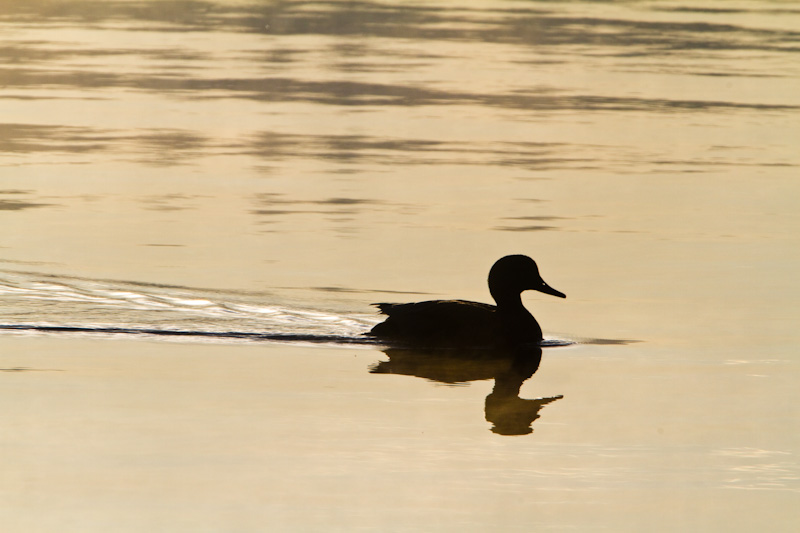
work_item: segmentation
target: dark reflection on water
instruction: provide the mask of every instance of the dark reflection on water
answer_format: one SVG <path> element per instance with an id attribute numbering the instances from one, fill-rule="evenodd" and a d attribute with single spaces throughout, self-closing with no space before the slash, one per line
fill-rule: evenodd
<path id="1" fill-rule="evenodd" d="M 597 56 L 611 56 L 606 72 L 631 81 L 645 73 L 730 77 L 792 76 L 795 72 L 779 66 L 800 49 L 800 31 L 759 27 L 743 18 L 717 17 L 719 13 L 792 14 L 800 11 L 763 4 L 737 9 L 698 9 L 699 21 L 670 19 L 664 12 L 681 12 L 686 20 L 694 10 L 685 7 L 641 5 L 624 11 L 612 1 L 600 16 L 591 2 L 579 9 L 558 3 L 496 2 L 479 7 L 398 3 L 310 1 L 239 4 L 206 1 L 120 2 L 54 0 L 0 1 L 0 22 L 7 31 L 0 43 L 0 98 L 9 100 L 68 99 L 93 100 L 102 111 L 87 113 L 97 118 L 131 97 L 170 99 L 188 107 L 226 99 L 284 114 L 288 103 L 327 105 L 322 113 L 370 112 L 413 107 L 440 117 L 462 113 L 456 106 L 491 109 L 514 121 L 547 123 L 555 113 L 572 113 L 584 120 L 586 113 L 719 114 L 795 111 L 799 107 L 766 92 L 761 99 L 723 91 L 637 93 L 626 89 L 608 94 L 608 88 L 552 86 L 553 63 L 588 65 Z M 226 127 L 224 136 L 214 137 L 212 113 L 202 131 L 182 122 L 181 127 L 124 129 L 118 127 L 96 128 L 75 124 L 0 124 L 0 152 L 14 156 L 49 152 L 72 158 L 70 162 L 93 163 L 97 152 L 151 166 L 189 165 L 206 156 L 250 156 L 264 173 L 279 170 L 278 162 L 312 159 L 340 165 L 327 173 L 373 172 L 366 165 L 479 165 L 538 171 L 562 169 L 640 171 L 645 163 L 651 172 L 715 172 L 726 166 L 790 165 L 783 161 L 742 161 L 705 152 L 696 158 L 677 158 L 669 149 L 648 153 L 627 151 L 611 144 L 552 143 L 446 139 L 441 135 L 403 135 L 401 129 L 380 135 L 315 132 L 305 135 L 300 128 L 279 125 Z M 470 63 L 473 54 L 496 44 L 498 65 L 527 74 L 508 86 L 461 83 L 449 70 Z M 506 232 L 538 232 L 559 229 L 555 223 L 499 224 L 493 229 Z M 255 211 L 263 223 L 297 210 L 269 208 Z M 197 46 L 197 39 L 171 39 L 168 32 L 192 32 L 215 46 Z M 743 58 L 764 56 L 764 60 L 732 61 L 730 53 L 714 56 L 713 51 L 744 51 Z M 348 210 L 309 209 L 334 216 L 352 215 L 362 204 Z M 542 69 L 550 73 L 540 78 L 530 75 Z M 122 32 L 136 38 L 119 39 Z"/>
<path id="2" fill-rule="evenodd" d="M 402 213 L 408 210 L 407 206 L 397 205 L 377 200 L 360 198 L 337 197 L 315 200 L 309 200 L 289 199 L 280 194 L 263 193 L 256 195 L 255 200 L 260 207 L 249 212 L 259 217 L 259 222 L 269 224 L 285 221 L 287 216 L 304 215 L 322 215 L 330 222 L 335 224 L 337 233 L 343 233 L 347 234 L 358 230 L 354 227 L 341 225 L 355 221 L 355 216 L 362 214 L 365 210 L 376 211 L 385 211 L 390 210 Z"/>
<path id="3" fill-rule="evenodd" d="M 499 226 L 492 229 L 500 231 L 523 232 L 538 231 L 543 231 L 558 230 L 559 228 L 555 226 L 543 225 L 527 225 L 523 226 Z"/>
<path id="4" fill-rule="evenodd" d="M 585 55 L 588 46 L 596 56 L 651 57 L 677 54 L 733 50 L 753 52 L 794 53 L 800 50 L 800 31 L 748 27 L 729 23 L 651 20 L 647 8 L 640 10 L 641 20 L 568 14 L 558 4 L 524 7 L 516 3 L 497 3 L 494 8 L 476 9 L 364 2 L 272 2 L 268 4 L 218 4 L 211 2 L 141 2 L 51 1 L 13 2 L 2 1 L 0 22 L 19 27 L 28 24 L 73 27 L 92 23 L 91 30 L 103 32 L 105 23 L 128 30 L 255 33 L 265 35 L 263 46 L 237 51 L 238 56 L 251 65 L 282 72 L 282 76 L 212 76 L 205 69 L 205 62 L 219 59 L 210 51 L 170 47 L 90 49 L 60 42 L 57 46 L 46 41 L 26 40 L 9 41 L 0 50 L 0 84 L 6 90 L 52 87 L 87 89 L 128 89 L 165 93 L 178 98 L 241 98 L 267 102 L 306 102 L 342 106 L 377 106 L 477 105 L 518 110 L 607 111 L 789 110 L 797 106 L 712 100 L 669 99 L 568 93 L 530 87 L 515 91 L 480 93 L 409 84 L 345 80 L 308 80 L 285 75 L 285 65 L 306 61 L 304 49 L 275 42 L 275 38 L 300 35 L 320 35 L 359 38 L 358 42 L 337 42 L 325 48 L 328 57 L 319 68 L 356 73 L 392 71 L 402 73 L 455 58 L 400 46 L 388 46 L 381 39 L 395 38 L 409 41 L 458 41 L 480 43 L 511 44 L 534 54 L 513 59 L 522 66 L 568 61 L 564 54 Z M 106 56 L 112 66 L 126 55 L 152 62 L 148 72 L 108 69 L 90 69 L 57 63 L 90 56 Z M 712 61 L 705 65 L 684 64 L 692 74 L 722 76 L 762 76 L 765 72 L 724 71 L 726 64 Z M 58 64 L 58 69 L 40 68 L 49 63 Z M 49 98 L 53 96 L 28 95 L 24 98 Z M 343 143 L 359 140 L 340 138 Z M 346 155 L 347 146 L 337 151 Z"/>
<path id="5" fill-rule="evenodd" d="M 374 212 L 386 213 L 392 213 L 396 215 L 408 217 L 419 212 L 422 208 L 417 205 L 385 201 L 366 198 L 336 197 L 317 199 L 294 199 L 278 193 L 259 193 L 254 196 L 253 201 L 259 208 L 248 211 L 257 218 L 258 223 L 270 227 L 275 224 L 286 222 L 291 217 L 303 216 L 320 217 L 333 224 L 332 229 L 340 235 L 347 235 L 362 231 L 364 227 L 350 224 L 363 216 Z M 288 231 L 287 227 L 282 227 L 280 231 Z"/>
<path id="6" fill-rule="evenodd" d="M 207 55 L 193 51 L 181 49 L 140 49 L 112 48 L 92 49 L 70 48 L 61 46 L 50 48 L 46 42 L 12 41 L 10 45 L 0 46 L 0 57 L 6 58 L 9 63 L 28 65 L 36 63 L 106 56 L 112 58 L 116 56 L 137 55 L 149 60 L 181 62 L 187 62 L 207 59 Z"/>
<path id="7" fill-rule="evenodd" d="M 488 142 L 454 141 L 359 135 L 305 135 L 263 131 L 255 134 L 246 133 L 237 138 L 215 140 L 196 131 L 174 128 L 150 128 L 133 133 L 127 130 L 56 125 L 0 123 L 0 152 L 11 154 L 55 153 L 71 156 L 83 154 L 105 153 L 112 157 L 130 159 L 153 166 L 193 165 L 199 158 L 212 155 L 245 155 L 269 162 L 309 159 L 340 163 L 353 172 L 366 172 L 362 165 L 425 166 L 476 164 L 543 171 L 556 169 L 595 170 L 608 166 L 624 169 L 646 164 L 655 166 L 654 172 L 661 168 L 692 167 L 691 172 L 712 172 L 727 167 L 774 165 L 795 166 L 791 163 L 768 161 L 743 162 L 707 155 L 694 159 L 661 159 L 661 154 L 629 154 L 622 148 L 589 144 L 542 142 Z M 257 203 L 271 207 L 253 212 L 262 216 L 298 212 L 272 206 L 296 203 L 323 206 L 379 207 L 382 201 L 366 198 L 332 198 L 314 201 L 295 201 L 275 195 L 261 195 Z M 508 231 L 536 231 L 553 229 L 551 224 L 530 224 L 525 226 L 499 226 L 494 229 Z M 560 217 L 533 217 L 525 220 L 552 221 Z M 524 220 L 519 217 L 505 217 L 506 220 Z M 598 158 L 612 161 L 598 162 Z"/>
<path id="8" fill-rule="evenodd" d="M 78 153 L 102 150 L 116 138 L 102 131 L 90 128 L 55 125 L 41 125 L 6 123 L 0 123 L 0 152 L 9 153 L 56 152 Z"/>
<path id="9" fill-rule="evenodd" d="M 375 374 L 399 374 L 419 377 L 433 381 L 453 385 L 464 384 L 471 381 L 494 379 L 495 385 L 485 402 L 485 416 L 487 421 L 493 424 L 491 431 L 504 435 L 523 435 L 532 433 L 532 423 L 540 417 L 539 411 L 546 405 L 564 396 L 531 399 L 524 399 L 519 397 L 522 384 L 537 371 L 541 362 L 542 350 L 540 346 L 525 346 L 502 351 L 413 350 L 392 348 L 383 350 L 390 360 L 377 362 L 369 371 Z"/>
<path id="10" fill-rule="evenodd" d="M 246 155 L 270 162 L 289 161 L 303 158 L 323 160 L 347 165 L 352 172 L 365 172 L 359 165 L 460 165 L 470 163 L 540 171 L 556 169 L 591 170 L 610 165 L 620 168 L 629 168 L 646 163 L 658 168 L 686 166 L 697 172 L 715 171 L 725 167 L 772 165 L 794 166 L 790 163 L 765 161 L 745 162 L 708 156 L 702 158 L 681 160 L 660 160 L 661 154 L 630 154 L 613 146 L 544 142 L 482 142 L 381 137 L 362 135 L 305 135 L 274 132 L 247 133 L 238 138 L 215 140 L 196 131 L 174 128 L 151 128 L 132 133 L 128 130 L 57 125 L 0 123 L 0 152 L 7 154 L 27 154 L 52 153 L 72 156 L 84 154 L 103 153 L 115 158 L 133 159 L 138 162 L 154 166 L 186 165 L 195 163 L 198 158 L 211 155 Z M 379 206 L 379 200 L 358 198 L 333 198 L 315 201 L 294 201 L 274 195 L 270 197 L 263 195 L 257 200 L 261 205 L 315 204 L 321 206 Z M 493 229 L 507 231 L 537 231 L 554 229 L 551 224 L 501 225 Z M 298 211 L 271 207 L 253 212 L 262 215 L 284 214 Z M 534 217 L 526 220 L 553 221 L 559 217 Z M 597 163 L 598 156 L 614 160 Z"/>
<path id="11" fill-rule="evenodd" d="M 8 154 L 26 154 L 44 152 L 68 154 L 78 154 L 117 150 L 127 151 L 137 155 L 139 162 L 160 166 L 169 166 L 187 162 L 198 155 L 209 142 L 204 136 L 191 131 L 167 128 L 146 129 L 137 134 L 116 130 L 57 125 L 0 123 L 0 152 Z"/>
<path id="12" fill-rule="evenodd" d="M 47 71 L 19 68 L 0 68 L 0 82 L 7 90 L 16 88 L 25 89 L 53 86 L 82 89 L 101 89 L 120 88 L 171 93 L 173 97 L 196 98 L 243 98 L 266 102 L 303 102 L 341 106 L 402 106 L 473 105 L 520 110 L 559 111 L 615 111 L 620 112 L 643 111 L 659 112 L 694 111 L 772 110 L 777 111 L 798 109 L 795 105 L 736 102 L 717 100 L 695 100 L 589 95 L 552 94 L 552 89 L 542 93 L 532 90 L 509 93 L 473 93 L 461 91 L 450 91 L 406 85 L 348 81 L 314 81 L 280 77 L 257 77 L 193 78 L 189 76 L 177 77 L 73 71 Z"/>
<path id="13" fill-rule="evenodd" d="M 534 6 L 518 3 L 498 4 L 492 9 L 399 3 L 392 5 L 367 1 L 277 1 L 266 3 L 221 3 L 198 1 L 134 1 L 128 2 L 40 0 L 20 2 L 6 0 L 1 3 L 3 20 L 20 24 L 37 22 L 58 25 L 112 22 L 132 26 L 126 29 L 157 29 L 161 31 L 223 31 L 294 35 L 306 34 L 434 40 L 462 40 L 535 45 L 586 45 L 619 48 L 627 54 L 633 46 L 663 52 L 686 49 L 763 50 L 787 50 L 786 43 L 797 43 L 800 32 L 762 28 L 752 28 L 727 22 L 657 20 L 637 20 L 610 16 L 596 17 L 569 13 L 558 3 L 538 3 Z M 684 6 L 642 6 L 643 19 L 649 11 L 699 12 L 704 14 L 735 13 L 776 13 L 797 14 L 800 10 L 791 6 L 771 6 L 766 5 L 735 9 L 688 8 Z"/>
<path id="14" fill-rule="evenodd" d="M 139 202 L 143 205 L 145 209 L 153 211 L 180 211 L 192 209 L 191 202 L 204 196 L 187 194 L 163 194 L 161 195 L 150 195 L 139 198 Z"/>
<path id="15" fill-rule="evenodd" d="M 557 168 L 587 169 L 596 167 L 591 158 L 580 155 L 588 150 L 603 150 L 603 147 L 561 143 L 511 142 L 461 142 L 403 138 L 374 137 L 363 135 L 307 135 L 261 132 L 254 135 L 246 134 L 240 138 L 215 141 L 195 131 L 173 128 L 154 128 L 142 130 L 134 134 L 127 130 L 56 125 L 0 123 L 0 151 L 9 154 L 33 154 L 41 152 L 76 154 L 103 152 L 111 154 L 125 153 L 144 164 L 166 166 L 194 163 L 196 158 L 213 154 L 246 155 L 272 162 L 302 158 L 315 159 L 353 165 L 453 165 L 473 161 L 507 167 L 542 170 Z M 315 203 L 321 204 L 355 205 L 377 203 L 372 199 L 333 198 Z M 291 203 L 286 198 L 261 198 L 263 203 Z"/>
<path id="16" fill-rule="evenodd" d="M 373 137 L 364 135 L 303 135 L 264 131 L 244 141 L 243 150 L 245 154 L 272 160 L 290 159 L 300 156 L 344 163 L 402 165 L 453 165 L 479 159 L 486 164 L 532 169 L 563 168 L 590 168 L 594 166 L 592 158 L 579 155 L 591 147 L 563 143 L 541 142 L 459 142 L 412 138 Z M 565 152 L 575 155 L 569 157 L 559 156 Z"/>
<path id="17" fill-rule="evenodd" d="M 55 204 L 36 201 L 30 198 L 32 191 L 8 189 L 6 190 L 0 190 L 0 211 L 20 211 L 33 208 L 48 207 L 54 206 Z"/>
<path id="18" fill-rule="evenodd" d="M 207 144 L 207 140 L 204 136 L 191 132 L 173 129 L 157 129 L 129 138 L 134 145 L 134 150 L 143 153 L 143 162 L 151 165 L 162 166 L 169 166 L 183 163 L 201 154 Z"/>
<path id="19" fill-rule="evenodd" d="M 31 208 L 44 207 L 52 206 L 53 204 L 40 203 L 30 202 L 18 200 L 14 200 L 4 199 L 0 198 L 0 211 L 18 211 Z"/>
<path id="20" fill-rule="evenodd" d="M 269 206 L 274 205 L 305 205 L 332 206 L 337 209 L 341 206 L 357 206 L 382 205 L 384 202 L 372 199 L 344 197 L 335 197 L 318 200 L 301 200 L 285 198 L 285 195 L 276 193 L 260 193 L 255 196 L 256 201 L 261 204 Z M 258 214 L 275 214 L 282 210 L 274 210 L 268 209 Z"/>

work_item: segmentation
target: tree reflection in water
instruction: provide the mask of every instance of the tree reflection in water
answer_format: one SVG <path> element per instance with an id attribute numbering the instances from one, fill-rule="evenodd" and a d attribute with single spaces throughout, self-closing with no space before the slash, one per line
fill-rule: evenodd
<path id="1" fill-rule="evenodd" d="M 539 345 L 526 345 L 502 350 L 431 350 L 388 348 L 383 351 L 390 360 L 375 363 L 369 372 L 379 374 L 399 374 L 419 377 L 438 382 L 453 385 L 482 380 L 495 379 L 495 385 L 485 402 L 485 416 L 487 421 L 493 424 L 491 431 L 503 435 L 523 435 L 532 433 L 532 423 L 540 417 L 539 411 L 546 405 L 564 396 L 559 396 L 531 399 L 519 398 L 521 385 L 538 370 L 543 351 Z"/>

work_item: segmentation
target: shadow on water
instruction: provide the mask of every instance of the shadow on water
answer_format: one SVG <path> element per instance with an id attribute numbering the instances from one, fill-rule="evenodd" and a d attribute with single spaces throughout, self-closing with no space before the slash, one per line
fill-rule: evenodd
<path id="1" fill-rule="evenodd" d="M 491 431 L 501 435 L 525 435 L 533 432 L 532 423 L 539 418 L 541 409 L 546 405 L 564 397 L 559 396 L 530 399 L 520 398 L 520 390 L 524 382 L 538 370 L 542 356 L 542 347 L 533 345 L 526 345 L 504 350 L 495 351 L 477 350 L 419 350 L 392 348 L 383 350 L 390 360 L 378 362 L 371 367 L 370 374 L 396 374 L 414 376 L 449 385 L 459 385 L 474 381 L 494 379 L 495 385 L 485 401 L 485 419 L 492 424 Z"/>

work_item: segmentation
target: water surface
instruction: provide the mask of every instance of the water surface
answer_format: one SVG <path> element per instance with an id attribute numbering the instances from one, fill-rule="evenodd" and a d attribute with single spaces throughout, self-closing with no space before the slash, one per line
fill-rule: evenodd
<path id="1" fill-rule="evenodd" d="M 0 6 L 0 324 L 2 399 L 9 433 L 0 440 L 19 466 L 0 477 L 0 492 L 17 498 L 0 512 L 12 531 L 61 531 L 66 520 L 82 531 L 115 529 L 262 531 L 266 520 L 280 530 L 457 530 L 605 529 L 610 530 L 794 531 L 800 477 L 798 427 L 798 184 L 800 6 L 790 2 L 470 2 L 120 2 L 42 1 Z M 371 302 L 455 298 L 490 301 L 485 279 L 492 262 L 510 252 L 534 256 L 545 279 L 569 298 L 524 295 L 548 338 L 575 342 L 570 347 L 544 348 L 540 368 L 477 363 L 465 370 L 447 360 L 420 364 L 377 347 L 336 343 L 357 338 L 379 320 Z M 492 419 L 498 396 L 527 416 L 513 437 Z M 131 330 L 267 334 L 273 338 L 170 337 L 131 335 Z"/>

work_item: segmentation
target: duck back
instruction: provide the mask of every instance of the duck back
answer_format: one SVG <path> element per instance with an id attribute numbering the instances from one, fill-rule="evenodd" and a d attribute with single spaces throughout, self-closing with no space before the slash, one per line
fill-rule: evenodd
<path id="1" fill-rule="evenodd" d="M 379 338 L 404 343 L 433 346 L 472 346 L 495 345 L 499 339 L 503 338 L 503 326 L 499 318 L 496 306 L 483 303 L 460 300 L 434 300 L 413 303 L 399 304 L 385 303 L 375 304 L 388 318 L 383 322 L 373 327 L 369 334 Z"/>

